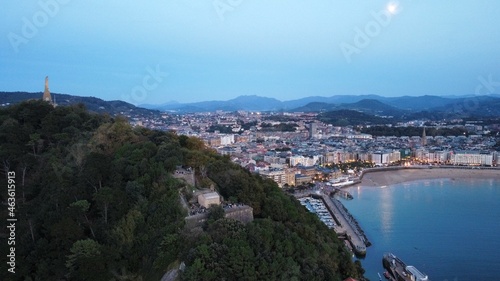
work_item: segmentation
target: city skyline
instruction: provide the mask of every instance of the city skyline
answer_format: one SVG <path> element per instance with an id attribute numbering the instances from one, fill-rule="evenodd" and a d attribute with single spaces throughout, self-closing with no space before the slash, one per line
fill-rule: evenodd
<path id="1" fill-rule="evenodd" d="M 127 5 L 116 1 L 97 4 L 58 0 L 43 0 L 35 3 L 5 3 L 7 14 L 2 19 L 0 31 L 4 36 L 0 44 L 0 91 L 43 92 L 43 78 L 50 75 L 53 92 L 84 96 L 94 96 L 107 100 L 122 100 L 135 104 L 154 103 L 159 104 L 174 100 L 183 103 L 212 100 L 228 100 L 243 95 L 267 96 L 284 101 L 310 96 L 356 95 L 374 94 L 384 96 L 395 96 L 500 94 L 500 71 L 496 65 L 500 58 L 500 32 L 496 15 L 500 12 L 500 2 L 484 1 L 474 4 L 464 1 L 442 1 L 438 3 L 424 3 L 416 1 L 318 1 L 311 3 L 296 1 L 277 1 L 270 3 L 259 1 L 232 1 L 218 0 L 202 3 L 186 0 Z"/>

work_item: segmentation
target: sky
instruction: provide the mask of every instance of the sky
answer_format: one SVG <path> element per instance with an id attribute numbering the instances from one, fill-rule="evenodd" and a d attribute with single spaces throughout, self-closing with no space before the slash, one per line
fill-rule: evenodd
<path id="1" fill-rule="evenodd" d="M 175 101 L 184 103 L 211 100 L 228 100 L 241 95 L 256 95 L 288 100 L 311 96 L 355 95 L 370 94 L 393 96 L 500 94 L 500 0 L 445 0 L 435 1 L 413 0 L 386 1 L 382 0 L 272 0 L 151 0 L 147 1 L 113 0 L 102 1 L 40 0 L 36 1 L 2 1 L 0 7 L 0 91 L 43 92 L 45 76 L 49 76 L 51 92 L 97 97 L 106 100 L 122 100 L 135 104 L 159 104 Z"/>

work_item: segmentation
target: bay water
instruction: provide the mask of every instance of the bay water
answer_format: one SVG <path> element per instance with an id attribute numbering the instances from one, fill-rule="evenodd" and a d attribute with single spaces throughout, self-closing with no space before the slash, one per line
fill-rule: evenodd
<path id="1" fill-rule="evenodd" d="M 436 180 L 423 180 L 380 187 L 353 186 L 347 189 L 355 198 L 349 201 L 340 200 L 356 219 L 372 244 L 367 250 L 367 255 L 361 262 L 366 271 L 365 276 L 372 280 L 379 280 L 378 273 L 383 274 L 382 257 L 384 253 L 391 252 L 401 259 L 408 265 L 412 265 L 429 276 L 430 281 L 500 280 L 500 181 L 485 179 L 440 179 Z"/>

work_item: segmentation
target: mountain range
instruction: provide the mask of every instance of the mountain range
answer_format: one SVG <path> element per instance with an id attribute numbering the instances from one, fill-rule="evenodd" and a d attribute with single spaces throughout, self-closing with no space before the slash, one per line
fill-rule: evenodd
<path id="1" fill-rule="evenodd" d="M 209 101 L 190 103 L 172 103 L 157 105 L 144 104 L 139 106 L 163 111 L 180 112 L 206 112 L 219 110 L 230 111 L 242 110 L 251 111 L 277 111 L 300 112 L 319 112 L 346 109 L 356 110 L 375 115 L 399 117 L 406 116 L 420 112 L 441 112 L 450 115 L 500 116 L 500 95 L 476 96 L 433 96 L 429 95 L 417 96 L 386 97 L 375 95 L 341 95 L 328 97 L 312 96 L 290 101 L 282 101 L 272 98 L 251 95 L 247 95 L 224 101 Z"/>
<path id="2" fill-rule="evenodd" d="M 255 95 L 244 95 L 225 101 L 208 101 L 189 103 L 185 103 L 171 102 L 159 105 L 146 104 L 138 105 L 145 108 L 172 111 L 183 111 L 187 112 L 202 111 L 229 110 L 229 111 L 240 110 L 269 111 L 277 111 L 281 110 L 288 111 L 321 111 L 337 105 L 356 103 L 365 100 L 374 100 L 404 110 L 422 110 L 431 107 L 444 106 L 464 97 L 452 98 L 448 98 L 436 96 L 421 96 L 415 97 L 411 96 L 391 97 L 386 97 L 375 95 L 341 95 L 328 97 L 316 96 L 312 96 L 294 100 L 285 101 L 281 101 L 274 98 L 263 97 Z"/>
<path id="3" fill-rule="evenodd" d="M 312 96 L 294 100 L 283 101 L 273 98 L 250 95 L 242 96 L 226 101 L 209 101 L 190 103 L 171 102 L 159 105 L 144 104 L 137 106 L 121 101 L 107 101 L 94 97 L 84 97 L 65 94 L 55 94 L 58 105 L 65 105 L 79 103 L 83 103 L 89 110 L 97 112 L 106 112 L 113 115 L 134 111 L 134 113 L 143 115 L 161 111 L 180 113 L 205 112 L 212 112 L 217 110 L 230 111 L 242 110 L 247 111 L 276 111 L 299 112 L 323 112 L 345 110 L 352 110 L 381 117 L 390 117 L 399 120 L 422 119 L 420 118 L 438 119 L 475 116 L 484 117 L 500 117 L 500 95 L 470 96 L 433 96 L 429 95 L 417 96 L 386 97 L 375 95 L 340 95 L 328 97 Z M 40 99 L 43 93 L 13 92 L 0 92 L 0 104 L 15 103 L 29 99 Z"/>

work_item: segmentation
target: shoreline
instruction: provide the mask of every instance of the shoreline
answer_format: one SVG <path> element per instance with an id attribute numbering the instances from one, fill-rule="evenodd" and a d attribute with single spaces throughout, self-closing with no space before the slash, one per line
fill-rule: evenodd
<path id="1" fill-rule="evenodd" d="M 435 169 L 403 169 L 391 170 L 371 171 L 364 174 L 359 185 L 369 187 L 377 187 L 388 186 L 408 182 L 423 180 L 448 179 L 456 180 L 465 179 L 491 179 L 500 181 L 500 171 L 497 169 L 487 170 L 489 169 L 465 169 L 443 168 L 439 168 Z"/>

